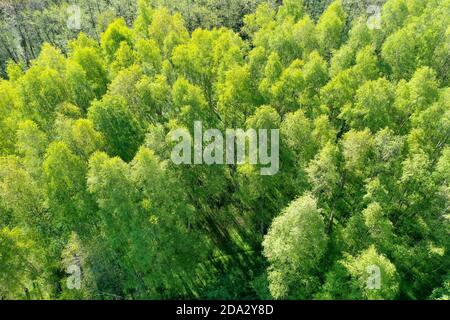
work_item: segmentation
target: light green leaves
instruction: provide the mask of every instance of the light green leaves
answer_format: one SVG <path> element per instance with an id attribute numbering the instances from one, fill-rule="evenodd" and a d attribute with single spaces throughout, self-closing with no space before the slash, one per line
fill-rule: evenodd
<path id="1" fill-rule="evenodd" d="M 264 249 L 264 253 L 270 263 L 269 272 L 269 286 L 272 296 L 277 299 L 288 298 L 300 299 L 306 297 L 317 288 L 317 284 L 318 280 L 316 276 L 322 258 L 326 251 L 327 243 L 327 237 L 325 233 L 323 219 L 317 206 L 315 199 L 310 196 L 306 195 L 292 202 L 289 207 L 285 209 L 279 217 L 275 218 L 263 243 Z"/>

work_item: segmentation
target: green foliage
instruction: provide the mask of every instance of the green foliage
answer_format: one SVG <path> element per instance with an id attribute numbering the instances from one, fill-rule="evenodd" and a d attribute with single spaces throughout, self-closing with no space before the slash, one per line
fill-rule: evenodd
<path id="1" fill-rule="evenodd" d="M 343 41 L 345 22 L 346 17 L 345 12 L 343 9 L 341 1 L 337 0 L 330 4 L 320 18 L 317 25 L 318 40 L 320 47 L 322 51 L 325 55 L 329 55 L 331 50 L 339 48 Z"/>
<path id="2" fill-rule="evenodd" d="M 327 274 L 323 292 L 320 293 L 319 298 L 334 299 L 354 299 L 385 300 L 396 299 L 399 288 L 397 271 L 394 265 L 384 256 L 379 254 L 373 245 L 366 250 L 362 251 L 360 255 L 356 256 L 347 256 L 342 260 Z M 375 267 L 380 276 L 380 289 L 376 290 L 371 290 L 368 282 L 372 274 L 372 267 Z"/>
<path id="3" fill-rule="evenodd" d="M 143 134 L 138 122 L 127 108 L 125 99 L 119 96 L 115 96 L 105 95 L 101 101 L 95 101 L 89 110 L 89 119 L 91 119 L 95 128 L 103 134 L 108 142 L 107 147 L 111 154 L 120 156 L 126 160 L 131 160 L 137 150 L 143 139 Z"/>
<path id="4" fill-rule="evenodd" d="M 33 286 L 40 272 L 36 265 L 38 257 L 36 256 L 37 252 L 34 242 L 29 240 L 23 230 L 18 228 L 10 229 L 6 227 L 0 230 L 0 243 L 2 250 L 2 257 L 0 264 L 2 271 L 0 275 L 0 296 L 4 299 L 29 299 L 32 297 L 38 297 Z"/>
<path id="5" fill-rule="evenodd" d="M 0 7 L 0 63 L 3 70 L 0 89 L 0 299 L 449 299 L 450 97 L 448 65 L 450 1 L 446 0 L 331 1 L 189 0 L 178 1 L 78 0 L 83 15 L 81 31 L 66 30 L 67 2 L 47 0 L 38 11 L 27 0 Z M 186 138 L 193 140 L 195 121 L 201 121 L 204 129 L 280 129 L 278 174 L 271 176 L 260 175 L 263 165 L 246 160 L 238 164 L 176 165 L 171 159 L 173 131 L 185 128 Z M 370 28 L 367 5 L 383 3 L 381 29 Z M 80 271 L 81 285 L 77 290 L 69 286 L 74 268 Z"/>

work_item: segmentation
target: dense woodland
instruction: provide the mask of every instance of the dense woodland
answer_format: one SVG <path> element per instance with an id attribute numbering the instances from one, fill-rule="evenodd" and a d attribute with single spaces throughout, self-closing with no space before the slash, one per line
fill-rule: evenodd
<path id="1" fill-rule="evenodd" d="M 80 31 L 98 41 L 108 25 L 116 18 L 123 17 L 128 26 L 132 26 L 137 14 L 137 0 L 2 0 L 0 4 L 0 75 L 6 76 L 5 70 L 7 61 L 11 60 L 29 67 L 31 61 L 37 57 L 44 41 L 61 50 L 65 56 L 68 52 L 68 42 L 76 37 Z M 147 0 L 148 5 L 154 8 L 164 6 L 172 13 L 178 13 L 182 15 L 185 27 L 191 32 L 199 27 L 210 29 L 214 27 L 228 27 L 239 33 L 243 25 L 243 18 L 248 14 L 254 12 L 258 4 L 268 3 L 274 10 L 281 4 L 282 0 Z M 366 13 L 370 4 L 382 5 L 387 0 L 343 0 L 342 4 L 349 15 L 349 22 L 354 17 Z M 318 19 L 327 6 L 333 0 L 304 0 L 304 7 L 306 12 L 314 21 Z M 68 27 L 68 17 L 74 13 L 70 7 L 78 6 L 81 16 L 80 30 Z"/>
<path id="2" fill-rule="evenodd" d="M 442 299 L 450 297 L 449 221 L 450 217 L 450 93 L 449 84 L 450 0 L 324 1 L 233 1 L 205 0 L 180 1 L 116 0 L 75 1 L 82 7 L 82 32 L 65 29 L 68 1 L 1 1 L 0 60 L 5 68 L 0 83 L 0 299 Z M 259 165 L 175 165 L 169 158 L 174 143 L 168 136 L 180 127 L 192 132 L 194 120 L 209 128 L 247 128 L 280 129 L 280 171 L 274 176 L 260 176 Z M 364 4 L 383 3 L 380 26 L 372 27 Z M 373 265 L 381 271 L 381 286 L 376 289 L 367 287 L 368 270 Z M 73 265 L 81 269 L 81 289 L 67 285 Z"/>

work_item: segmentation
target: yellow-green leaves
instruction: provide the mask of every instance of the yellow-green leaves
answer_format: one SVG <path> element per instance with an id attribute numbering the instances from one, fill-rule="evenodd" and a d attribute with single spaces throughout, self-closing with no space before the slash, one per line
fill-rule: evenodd
<path id="1" fill-rule="evenodd" d="M 320 211 L 317 207 L 316 200 L 310 196 L 306 195 L 292 202 L 288 208 L 283 211 L 279 217 L 275 218 L 263 242 L 264 250 L 264 254 L 267 258 L 269 262 L 269 286 L 272 296 L 277 299 L 289 298 L 294 299 L 299 299 L 307 297 L 313 291 L 317 289 L 318 282 L 317 273 L 321 260 L 326 251 L 327 245 L 327 238 L 323 221 Z"/>
<path id="2" fill-rule="evenodd" d="M 126 25 L 124 19 L 117 19 L 110 24 L 106 30 L 102 35 L 101 40 L 102 49 L 103 49 L 107 56 L 109 61 L 111 61 L 114 59 L 116 52 L 120 47 L 122 42 L 128 43 L 127 44 L 132 46 L 132 42 L 133 32 Z"/>
<path id="3" fill-rule="evenodd" d="M 329 56 L 331 50 L 336 49 L 342 44 L 345 24 L 346 15 L 343 9 L 342 4 L 340 0 L 336 0 L 327 8 L 320 18 L 317 25 L 318 39 L 321 51 L 324 55 Z"/>
<path id="4" fill-rule="evenodd" d="M 355 292 L 360 299 L 381 300 L 379 299 L 387 300 L 396 298 L 399 290 L 398 274 L 395 267 L 390 260 L 383 255 L 379 254 L 373 245 L 356 257 L 350 256 L 346 257 L 342 263 L 346 268 L 351 277 L 352 281 L 351 285 L 356 292 Z"/>

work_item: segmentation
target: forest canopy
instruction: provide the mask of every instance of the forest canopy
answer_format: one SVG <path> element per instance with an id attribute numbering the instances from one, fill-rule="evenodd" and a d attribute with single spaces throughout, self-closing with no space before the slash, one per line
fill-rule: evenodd
<path id="1" fill-rule="evenodd" d="M 1 2 L 0 60 L 4 70 L 0 85 L 0 299 L 448 299 L 450 295 L 449 223 L 450 219 L 450 82 L 449 63 L 450 41 L 450 0 L 324 1 L 293 0 L 275 1 L 153 1 L 147 0 L 81 1 L 81 30 L 62 30 L 70 2 L 48 0 L 36 9 L 29 1 Z M 178 165 L 171 161 L 171 133 L 181 128 L 193 136 L 194 121 L 201 121 L 206 128 L 280 129 L 279 172 L 271 176 L 260 175 L 260 164 Z"/>

